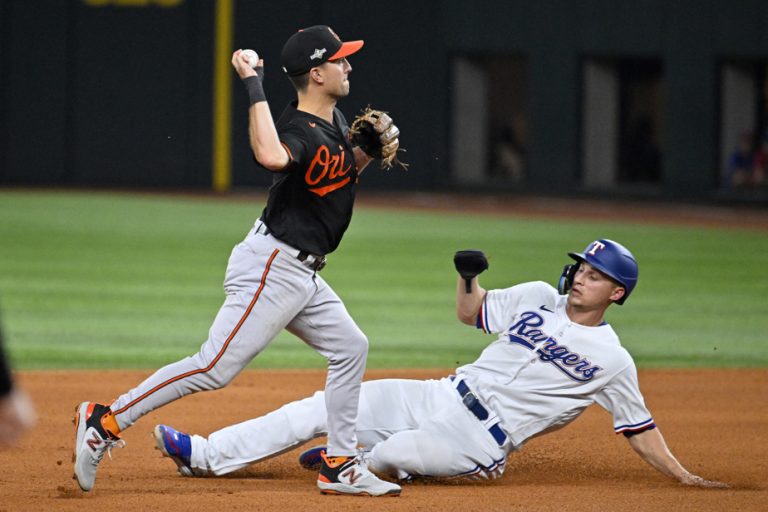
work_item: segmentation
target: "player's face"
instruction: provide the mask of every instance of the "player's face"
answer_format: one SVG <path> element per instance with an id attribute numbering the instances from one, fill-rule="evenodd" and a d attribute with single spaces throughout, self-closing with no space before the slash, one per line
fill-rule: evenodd
<path id="1" fill-rule="evenodd" d="M 586 262 L 582 262 L 573 278 L 573 286 L 569 294 L 568 303 L 571 307 L 587 310 L 606 308 L 614 301 L 620 299 L 624 293 L 624 288 L 607 276 L 597 270 Z"/>
<path id="2" fill-rule="evenodd" d="M 351 66 L 346 58 L 343 58 L 325 62 L 323 66 L 327 77 L 328 93 L 336 99 L 340 99 L 349 95 L 350 86 L 348 76 L 352 69 Z"/>

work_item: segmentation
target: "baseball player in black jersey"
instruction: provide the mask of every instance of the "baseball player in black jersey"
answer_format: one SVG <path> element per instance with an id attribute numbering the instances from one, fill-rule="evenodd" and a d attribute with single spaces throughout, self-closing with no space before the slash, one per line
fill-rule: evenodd
<path id="1" fill-rule="evenodd" d="M 378 479 L 357 456 L 356 423 L 361 382 L 366 364 L 368 341 L 337 295 L 318 273 L 326 264 L 326 255 L 336 250 L 350 222 L 359 174 L 373 158 L 350 142 L 348 123 L 335 104 L 349 93 L 348 77 L 352 67 L 346 58 L 361 49 L 363 41 L 342 42 L 328 26 L 314 26 L 299 31 L 290 37 L 281 52 L 281 65 L 297 92 L 297 100 L 288 105 L 275 125 L 263 89 L 264 61 L 252 67 L 247 54 L 237 49 L 231 60 L 249 95 L 249 139 L 258 167 L 274 173 L 266 208 L 244 240 L 233 249 L 224 280 L 226 298 L 199 353 L 162 368 L 138 386 L 119 397 L 109 406 L 92 402 L 81 402 L 76 411 L 75 477 L 83 491 L 93 488 L 96 470 L 105 451 L 124 444 L 118 434 L 147 413 L 185 395 L 226 386 L 284 327 L 328 359 L 325 399 L 328 416 L 328 446 L 316 484 L 324 494 L 399 496 L 400 486 Z M 174 433 L 159 425 L 153 432 L 158 448 L 186 468 L 191 447 L 176 440 Z M 396 151 L 398 130 L 387 116 L 387 122 L 376 128 L 389 151 Z"/>

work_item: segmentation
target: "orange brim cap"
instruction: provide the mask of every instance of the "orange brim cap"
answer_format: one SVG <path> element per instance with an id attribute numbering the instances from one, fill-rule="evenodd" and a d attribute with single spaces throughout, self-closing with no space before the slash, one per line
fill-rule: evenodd
<path id="1" fill-rule="evenodd" d="M 343 42 L 342 45 L 337 52 L 328 58 L 328 60 L 334 60 L 343 58 L 351 55 L 355 53 L 361 49 L 364 44 L 364 40 L 353 41 Z"/>

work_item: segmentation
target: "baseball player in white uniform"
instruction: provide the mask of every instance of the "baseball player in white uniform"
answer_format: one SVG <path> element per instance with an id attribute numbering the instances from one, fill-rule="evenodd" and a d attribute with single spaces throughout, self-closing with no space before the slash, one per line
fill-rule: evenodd
<path id="1" fill-rule="evenodd" d="M 337 249 L 351 220 L 359 176 L 372 157 L 350 141 L 348 124 L 335 103 L 350 92 L 348 76 L 352 69 L 346 58 L 361 49 L 364 41 L 343 42 L 328 26 L 318 25 L 295 32 L 284 45 L 280 64 L 296 89 L 298 99 L 287 106 L 275 124 L 262 87 L 264 64 L 260 59 L 254 68 L 241 49 L 233 53 L 232 64 L 250 96 L 249 135 L 254 157 L 261 168 L 274 174 L 264 212 L 241 243 L 235 245 L 228 263 L 224 283 L 226 298 L 213 323 L 207 339 L 197 354 L 163 367 L 109 405 L 85 401 L 75 409 L 75 477 L 82 490 L 91 491 L 103 453 L 123 444 L 119 434 L 149 412 L 191 393 L 224 387 L 285 328 L 328 359 L 328 371 L 323 402 L 328 413 L 323 427 L 328 431 L 329 449 L 322 459 L 317 484 L 324 494 L 398 496 L 401 488 L 372 474 L 357 455 L 356 422 L 360 389 L 368 351 L 368 341 L 335 292 L 318 273 L 325 265 L 327 255 Z M 374 129 L 381 130 L 390 149 L 397 151 L 399 131 L 388 118 Z"/>
<path id="2" fill-rule="evenodd" d="M 612 413 L 614 432 L 624 434 L 640 456 L 653 467 L 687 485 L 714 487 L 726 486 L 689 473 L 671 454 L 640 393 L 634 362 L 603 315 L 612 303 L 623 304 L 634 289 L 639 274 L 636 260 L 625 247 L 605 238 L 590 243 L 583 253 L 568 253 L 577 263 L 565 267 L 557 290 L 544 282 L 528 282 L 505 289 L 487 291 L 480 287 L 476 276 L 489 266 L 481 251 L 458 251 L 454 259 L 459 275 L 456 298 L 458 319 L 498 336 L 473 363 L 457 368 L 455 374 L 439 380 L 377 380 L 363 383 L 357 426 L 361 454 L 371 470 L 404 482 L 413 477 L 470 477 L 495 478 L 503 474 L 507 455 L 522 448 L 528 439 L 566 426 L 594 402 Z M 163 424 L 156 427 L 158 448 L 173 459 L 182 475 L 226 474 L 281 453 L 326 433 L 327 425 L 323 391 L 289 404 L 264 416 L 219 430 L 206 438 L 188 435 Z M 321 462 L 323 446 L 304 451 L 299 460 L 304 467 L 316 469 Z"/>

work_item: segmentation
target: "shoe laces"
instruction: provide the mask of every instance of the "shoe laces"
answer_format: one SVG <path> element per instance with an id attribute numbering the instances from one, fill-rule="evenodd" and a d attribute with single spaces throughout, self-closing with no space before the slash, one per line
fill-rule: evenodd
<path id="1" fill-rule="evenodd" d="M 106 449 L 106 451 L 108 454 L 110 461 L 112 460 L 112 448 L 123 448 L 126 446 L 126 442 L 122 439 L 118 439 L 116 440 L 109 440 Z"/>
<path id="2" fill-rule="evenodd" d="M 374 478 L 381 480 L 383 480 L 381 476 L 369 468 L 369 459 L 371 451 L 358 446 L 357 451 L 357 455 L 355 459 L 356 463 L 361 469 L 361 475 L 369 475 Z M 403 478 L 398 478 L 398 483 L 406 483 L 413 480 L 413 476 L 403 472 L 406 476 Z M 398 472 L 402 472 L 402 470 L 398 470 Z"/>
<path id="3" fill-rule="evenodd" d="M 357 456 L 358 457 L 351 458 L 350 466 L 356 466 L 358 471 L 362 477 L 374 476 L 372 472 L 369 469 L 365 461 L 361 457 Z"/>
<path id="4" fill-rule="evenodd" d="M 359 447 L 355 450 L 357 451 L 356 458 L 363 464 L 367 466 L 368 464 L 368 457 L 370 453 L 370 450 L 367 450 L 362 447 Z"/>
<path id="5" fill-rule="evenodd" d="M 112 448 L 123 448 L 126 446 L 126 442 L 120 438 L 115 439 L 105 439 L 105 447 L 101 450 L 99 450 L 95 458 L 95 462 L 98 464 L 103 458 L 105 451 L 108 455 L 111 462 L 113 460 L 112 453 Z"/>

